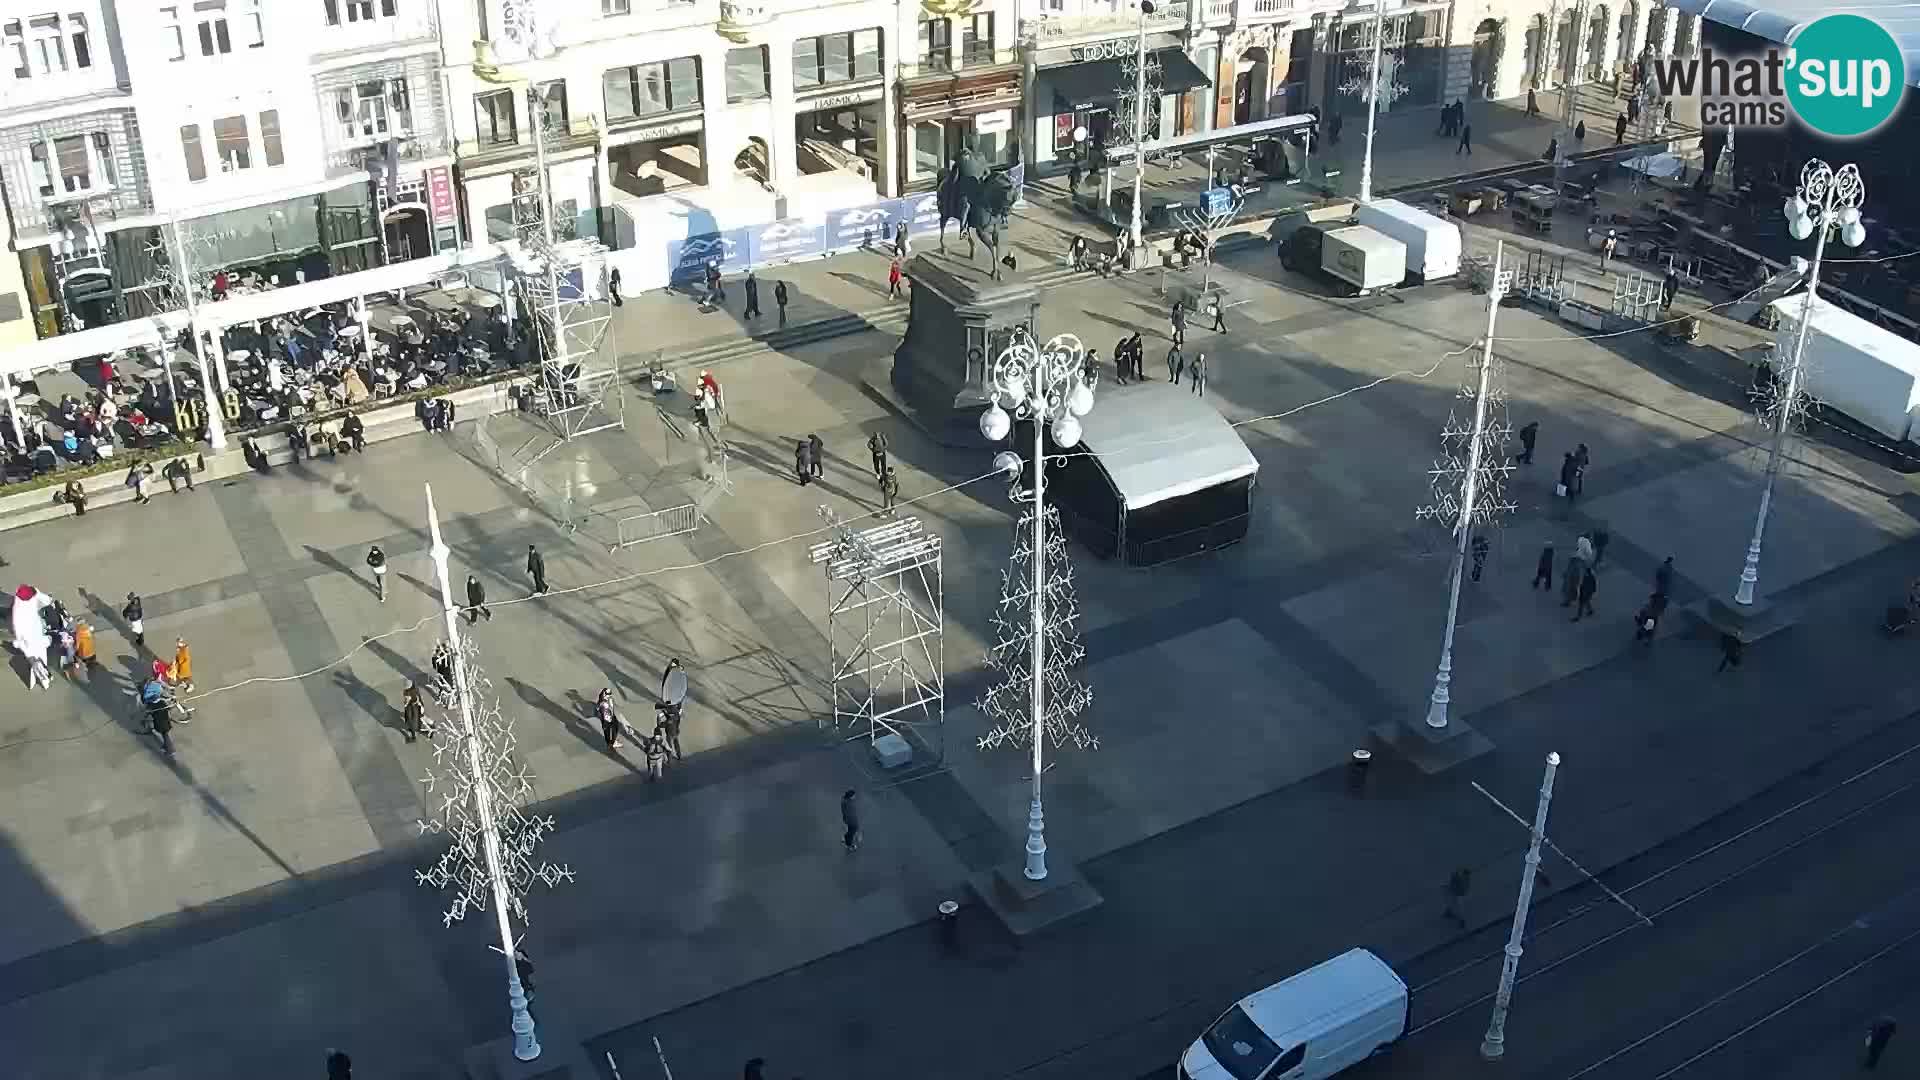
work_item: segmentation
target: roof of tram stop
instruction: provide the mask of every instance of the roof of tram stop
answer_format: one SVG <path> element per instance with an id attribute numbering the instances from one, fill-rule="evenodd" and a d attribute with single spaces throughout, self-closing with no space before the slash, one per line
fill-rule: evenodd
<path id="1" fill-rule="evenodd" d="M 198 304 L 197 315 L 203 329 L 224 329 L 288 315 L 297 317 L 334 304 L 367 301 L 370 323 L 391 333 L 395 319 L 417 309 L 485 308 L 497 304 L 506 267 L 500 247 L 489 245 L 452 254 L 438 255 L 257 291 L 231 292 L 225 299 Z M 179 309 L 59 335 L 12 348 L 0 357 L 0 375 L 11 381 L 28 381 L 40 374 L 70 370 L 75 363 L 109 357 L 124 357 L 168 348 L 189 323 L 187 311 Z M 157 363 L 151 369 L 156 375 L 166 369 Z"/>
<path id="2" fill-rule="evenodd" d="M 1327 183 L 1340 175 L 1339 170 L 1313 172 L 1314 150 L 1319 140 L 1320 118 L 1312 114 L 1294 114 L 1153 141 L 1146 144 L 1145 224 L 1149 229 L 1178 227 L 1177 212 L 1202 207 L 1206 190 L 1238 186 L 1243 217 L 1261 217 L 1309 206 L 1325 199 Z M 1129 166 L 1135 153 L 1132 144 L 1105 148 L 1109 166 L 1117 168 Z M 1113 177 L 1116 192 L 1131 182 L 1130 171 Z M 1275 176 L 1280 161 L 1286 162 L 1286 176 Z"/>

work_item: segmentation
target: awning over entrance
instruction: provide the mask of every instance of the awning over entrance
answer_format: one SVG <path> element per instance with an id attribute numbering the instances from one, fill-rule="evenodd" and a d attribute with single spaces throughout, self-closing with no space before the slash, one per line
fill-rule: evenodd
<path id="1" fill-rule="evenodd" d="M 1114 58 L 1043 69 L 1038 72 L 1042 95 L 1037 99 L 1042 109 L 1051 105 L 1054 115 L 1109 104 L 1126 91 L 1129 81 L 1125 59 Z M 1164 94 L 1180 94 L 1199 87 L 1212 85 L 1210 80 L 1180 48 L 1162 48 L 1153 53 L 1161 66 L 1161 89 Z"/>

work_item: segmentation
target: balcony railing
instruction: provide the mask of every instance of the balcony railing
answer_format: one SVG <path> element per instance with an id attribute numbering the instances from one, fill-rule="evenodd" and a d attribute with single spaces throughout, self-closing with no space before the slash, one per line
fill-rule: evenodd
<path id="1" fill-rule="evenodd" d="M 497 141 L 481 139 L 459 140 L 455 146 L 455 154 L 462 159 L 503 159 L 533 152 L 534 147 L 529 130 L 523 125 L 517 128 L 512 141 Z M 595 119 L 590 116 L 572 118 L 563 128 L 558 124 L 551 124 L 546 145 L 549 153 L 566 150 L 593 142 L 598 136 L 598 126 Z"/>
<path id="2" fill-rule="evenodd" d="M 1281 20 L 1306 10 L 1329 9 L 1339 6 L 1338 2 L 1316 4 L 1311 0 L 1301 3 L 1296 0 L 1204 0 L 1205 5 L 1202 11 L 1203 25 L 1212 27 L 1233 24 L 1254 24 Z"/>
<path id="3" fill-rule="evenodd" d="M 950 52 L 923 56 L 913 63 L 902 62 L 897 65 L 897 77 L 902 81 L 913 81 L 926 78 L 945 77 L 964 72 L 1019 65 L 1021 60 L 1017 49 L 996 49 L 983 45 L 967 49 L 955 49 Z"/>
<path id="4" fill-rule="evenodd" d="M 1136 32 L 1139 26 L 1139 18 L 1132 14 L 1121 13 L 1083 16 L 1041 16 L 1037 18 L 1023 20 L 1036 45 L 1043 48 L 1079 39 L 1122 36 Z M 1176 30 L 1186 27 L 1189 17 L 1189 6 L 1186 0 L 1176 0 L 1159 6 L 1145 19 L 1146 27 L 1152 31 Z"/>

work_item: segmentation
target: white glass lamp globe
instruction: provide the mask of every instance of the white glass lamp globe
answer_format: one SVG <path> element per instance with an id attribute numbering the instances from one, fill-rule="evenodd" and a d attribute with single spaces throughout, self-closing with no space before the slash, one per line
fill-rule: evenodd
<path id="1" fill-rule="evenodd" d="M 1054 441 L 1059 447 L 1070 449 L 1078 444 L 1082 435 L 1080 422 L 1072 416 L 1068 415 L 1062 417 L 1053 424 L 1052 433 Z"/>
<path id="2" fill-rule="evenodd" d="M 993 466 L 995 471 L 1010 479 L 1017 477 L 1023 469 L 1023 462 L 1019 455 L 1010 451 L 1001 451 L 993 457 Z"/>
<path id="3" fill-rule="evenodd" d="M 1090 412 L 1094 403 L 1093 390 L 1084 384 L 1080 384 L 1075 387 L 1068 396 L 1068 411 L 1074 416 L 1083 416 Z"/>
<path id="4" fill-rule="evenodd" d="M 1072 136 L 1075 143 L 1082 143 L 1086 141 L 1088 137 L 1088 129 L 1084 126 L 1077 126 L 1073 129 Z"/>
<path id="5" fill-rule="evenodd" d="M 1795 240 L 1804 240 L 1811 235 L 1813 228 L 1811 220 L 1805 216 L 1801 216 L 1792 219 L 1789 226 L 1790 233 Z"/>
<path id="6" fill-rule="evenodd" d="M 1787 220 L 1791 222 L 1805 216 L 1808 210 L 1808 206 L 1804 199 L 1796 195 L 1787 200 L 1783 207 L 1783 213 Z"/>
<path id="7" fill-rule="evenodd" d="M 1845 206 L 1838 213 L 1838 219 L 1843 227 L 1855 224 L 1860 221 L 1861 217 L 1858 207 L 1850 206 Z"/>
<path id="8" fill-rule="evenodd" d="M 1856 221 L 1843 225 L 1841 232 L 1842 241 L 1849 247 L 1858 248 L 1863 244 L 1866 238 L 1866 231 L 1863 225 Z"/>
<path id="9" fill-rule="evenodd" d="M 989 442 L 998 442 L 1007 437 L 1011 427 L 1011 419 L 1008 413 L 996 404 L 982 413 L 979 423 L 980 432 Z"/>

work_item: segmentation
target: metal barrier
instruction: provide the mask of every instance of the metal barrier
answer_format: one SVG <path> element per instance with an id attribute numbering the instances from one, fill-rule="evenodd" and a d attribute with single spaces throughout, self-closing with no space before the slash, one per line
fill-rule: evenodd
<path id="1" fill-rule="evenodd" d="M 616 523 L 616 542 L 612 550 L 618 550 L 659 538 L 690 533 L 697 530 L 701 516 L 697 505 L 692 502 L 682 505 L 621 518 Z"/>

